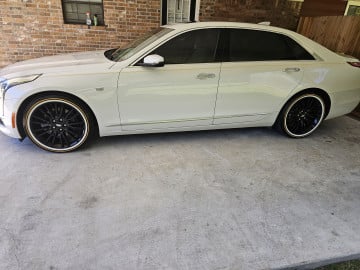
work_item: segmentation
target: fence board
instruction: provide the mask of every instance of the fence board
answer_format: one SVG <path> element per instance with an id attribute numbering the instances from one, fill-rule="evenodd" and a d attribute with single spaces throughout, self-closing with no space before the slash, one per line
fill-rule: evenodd
<path id="1" fill-rule="evenodd" d="M 323 17 L 301 17 L 299 22 L 298 29 L 299 33 L 312 39 L 330 49 L 334 51 L 351 55 L 360 58 L 360 16 L 325 16 Z"/>

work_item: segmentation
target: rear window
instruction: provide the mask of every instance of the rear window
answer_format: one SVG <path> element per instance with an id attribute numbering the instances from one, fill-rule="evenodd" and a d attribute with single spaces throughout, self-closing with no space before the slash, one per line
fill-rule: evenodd
<path id="1" fill-rule="evenodd" d="M 230 29 L 228 37 L 228 51 L 225 51 L 225 59 L 232 62 L 241 61 L 268 61 L 291 60 L 314 60 L 314 57 L 301 46 L 291 38 L 281 34 L 266 31 L 242 29 Z"/>

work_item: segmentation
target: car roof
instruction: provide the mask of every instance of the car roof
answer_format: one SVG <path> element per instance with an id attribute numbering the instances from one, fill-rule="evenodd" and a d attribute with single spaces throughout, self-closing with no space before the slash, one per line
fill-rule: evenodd
<path id="1" fill-rule="evenodd" d="M 283 28 L 275 27 L 262 24 L 243 23 L 241 22 L 222 22 L 218 21 L 216 22 L 199 22 L 174 24 L 164 25 L 163 27 L 181 31 L 183 30 L 187 30 L 199 28 L 210 28 L 214 27 L 227 28 L 242 28 L 249 29 L 264 30 L 276 32 L 288 33 L 294 33 L 294 32 Z"/>

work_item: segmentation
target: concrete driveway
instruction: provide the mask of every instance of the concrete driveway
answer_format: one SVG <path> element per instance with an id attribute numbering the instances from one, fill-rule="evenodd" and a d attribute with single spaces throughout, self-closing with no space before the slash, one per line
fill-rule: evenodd
<path id="1" fill-rule="evenodd" d="M 27 139 L 22 143 L 0 134 L 0 269 L 202 269 L 274 269 L 360 254 L 360 123 L 346 116 L 335 120 L 326 121 L 314 135 L 306 139 L 288 139 L 267 128 L 262 128 L 167 134 L 121 136 L 101 139 L 86 149 L 70 154 L 50 154 L 35 147 Z"/>

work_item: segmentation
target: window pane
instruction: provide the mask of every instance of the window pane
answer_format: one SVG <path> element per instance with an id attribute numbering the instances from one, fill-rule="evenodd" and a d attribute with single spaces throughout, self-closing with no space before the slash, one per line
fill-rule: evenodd
<path id="1" fill-rule="evenodd" d="M 103 11 L 103 7 L 102 0 L 63 0 L 63 12 L 65 24 L 66 23 L 86 24 L 86 13 L 90 11 L 90 17 L 94 23 L 94 15 L 96 14 L 98 18 L 98 25 L 104 25 Z"/>
<path id="2" fill-rule="evenodd" d="M 315 58 L 300 45 L 292 39 L 288 37 L 284 36 L 283 37 L 284 39 L 287 44 L 291 50 L 294 59 L 301 60 L 315 60 Z"/>
<path id="3" fill-rule="evenodd" d="M 164 28 L 160 27 L 160 28 L 154 30 L 131 42 L 126 46 L 122 48 L 120 48 L 113 53 L 111 57 L 113 61 L 121 61 L 125 60 L 129 58 L 157 40 L 163 36 L 174 30 L 168 28 Z"/>
<path id="4" fill-rule="evenodd" d="M 352 16 L 350 15 L 355 15 L 360 16 L 360 6 L 350 5 L 348 9 L 347 15 Z"/>
<path id="5" fill-rule="evenodd" d="M 294 41 L 288 37 L 280 34 L 269 32 L 256 30 L 236 29 L 232 29 L 229 33 L 229 61 L 265 61 L 288 60 L 305 60 L 314 59 L 313 57 Z"/>
<path id="6" fill-rule="evenodd" d="M 190 20 L 190 0 L 167 0 L 167 23 L 170 24 L 176 23 L 189 22 Z"/>
<path id="7" fill-rule="evenodd" d="M 172 39 L 151 53 L 152 54 L 157 54 L 163 56 L 165 59 L 165 64 L 177 64 L 200 63 L 207 63 L 215 61 L 216 52 L 218 41 L 219 33 L 219 29 L 206 29 L 202 30 L 196 30 L 182 34 Z"/>

